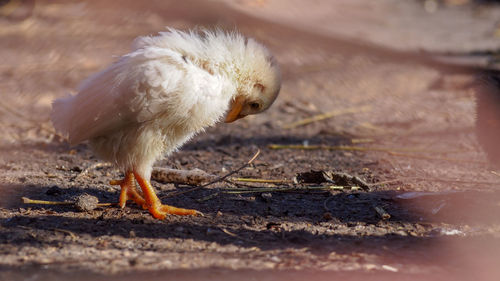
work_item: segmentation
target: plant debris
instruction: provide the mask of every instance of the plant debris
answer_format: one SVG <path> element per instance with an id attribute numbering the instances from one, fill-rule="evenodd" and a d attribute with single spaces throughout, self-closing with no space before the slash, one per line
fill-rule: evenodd
<path id="1" fill-rule="evenodd" d="M 390 219 L 391 217 L 391 216 L 385 209 L 380 206 L 378 206 L 374 205 L 373 207 L 376 212 L 380 218 L 382 218 L 384 220 Z"/>
<path id="2" fill-rule="evenodd" d="M 360 178 L 359 177 L 350 175 L 346 173 L 331 171 L 317 171 L 311 170 L 310 172 L 306 172 L 298 173 L 294 179 L 295 183 L 312 183 L 314 184 L 329 183 L 341 186 L 358 186 L 366 191 L 370 191 L 370 185 Z"/>

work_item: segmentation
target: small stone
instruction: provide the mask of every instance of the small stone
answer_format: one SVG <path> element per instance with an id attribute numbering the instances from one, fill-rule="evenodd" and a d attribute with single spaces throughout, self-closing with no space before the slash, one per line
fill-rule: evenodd
<path id="1" fill-rule="evenodd" d="M 97 197 L 90 195 L 85 193 L 85 194 L 80 195 L 76 198 L 75 203 L 75 208 L 79 211 L 84 212 L 88 212 L 94 210 L 97 206 L 98 202 L 99 202 Z"/>

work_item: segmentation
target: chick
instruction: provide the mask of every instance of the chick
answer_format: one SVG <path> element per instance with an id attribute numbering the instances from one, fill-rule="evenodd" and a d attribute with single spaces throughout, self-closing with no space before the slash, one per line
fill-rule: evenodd
<path id="1" fill-rule="evenodd" d="M 175 29 L 170 29 L 152 37 L 148 36 L 136 38 L 131 51 L 102 71 L 92 76 L 82 83 L 77 95 L 54 100 L 51 117 L 54 127 L 68 138 L 72 145 L 88 140 L 93 151 L 103 160 L 111 162 L 125 174 L 123 180 L 113 180 L 109 184 L 121 186 L 119 205 L 124 208 L 128 200 L 132 200 L 150 212 L 156 219 L 164 219 L 167 214 L 186 215 L 202 214 L 195 210 L 179 208 L 162 204 L 150 183 L 150 178 L 154 162 L 164 155 L 170 154 L 195 135 L 223 118 L 229 123 L 248 115 L 260 113 L 270 107 L 279 93 L 281 80 L 279 67 L 270 52 L 261 44 L 236 32 L 217 30 L 180 31 Z M 136 181 L 140 186 L 142 193 L 136 188 Z"/>

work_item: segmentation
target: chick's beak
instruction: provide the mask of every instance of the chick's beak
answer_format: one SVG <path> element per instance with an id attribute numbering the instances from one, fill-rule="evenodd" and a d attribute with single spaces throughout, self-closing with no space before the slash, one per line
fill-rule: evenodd
<path id="1" fill-rule="evenodd" d="M 227 113 L 225 121 L 226 123 L 230 123 L 235 121 L 246 116 L 240 114 L 243 108 L 243 106 L 245 102 L 245 98 L 242 96 L 238 96 L 232 101 L 229 112 Z"/>

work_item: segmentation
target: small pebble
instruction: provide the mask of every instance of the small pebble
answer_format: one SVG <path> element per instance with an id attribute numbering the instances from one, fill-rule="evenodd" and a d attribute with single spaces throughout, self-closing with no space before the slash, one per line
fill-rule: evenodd
<path id="1" fill-rule="evenodd" d="M 90 195 L 85 193 L 85 194 L 80 195 L 76 198 L 75 203 L 75 208 L 79 211 L 84 212 L 88 212 L 94 210 L 97 206 L 98 202 L 99 202 L 97 197 Z"/>

